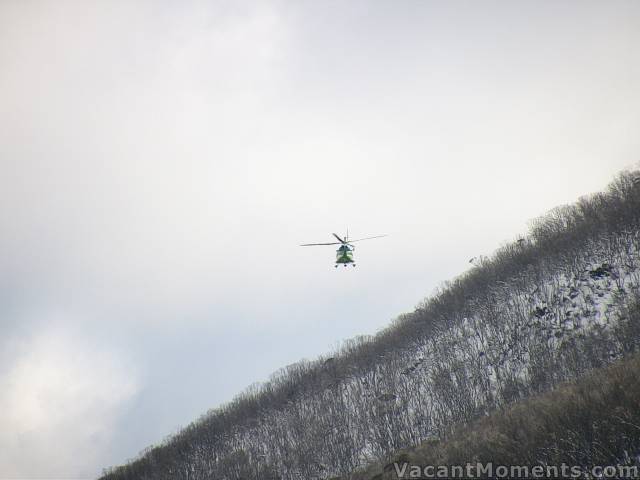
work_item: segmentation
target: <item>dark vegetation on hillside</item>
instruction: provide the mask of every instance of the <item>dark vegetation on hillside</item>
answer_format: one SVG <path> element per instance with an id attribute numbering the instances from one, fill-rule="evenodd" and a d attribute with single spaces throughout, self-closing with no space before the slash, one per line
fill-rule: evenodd
<path id="1" fill-rule="evenodd" d="M 582 198 L 574 205 L 559 207 L 532 223 L 530 235 L 499 249 L 491 258 L 484 257 L 469 271 L 445 285 L 438 293 L 376 335 L 348 340 L 333 356 L 291 365 L 273 375 L 270 381 L 242 393 L 233 402 L 212 411 L 160 445 L 148 449 L 129 464 L 105 470 L 104 480 L 129 479 L 311 479 L 345 475 L 403 448 L 447 436 L 458 426 L 476 419 L 510 403 L 549 390 L 559 384 L 635 352 L 640 345 L 640 325 L 629 315 L 640 290 L 640 184 L 637 172 L 620 174 L 605 192 Z"/>
<path id="2" fill-rule="evenodd" d="M 485 464 L 491 462 L 495 465 L 558 466 L 562 464 L 580 466 L 583 474 L 590 474 L 592 466 L 636 466 L 640 472 L 640 354 L 635 354 L 631 358 L 591 372 L 577 381 L 563 384 L 552 391 L 512 404 L 503 410 L 477 420 L 470 425 L 460 426 L 445 439 L 427 441 L 416 447 L 394 453 L 388 460 L 343 478 L 340 480 L 394 480 L 398 478 L 396 469 L 408 464 L 405 470 L 408 479 L 411 466 Z M 640 322 L 640 305 L 636 305 L 631 313 L 636 322 Z"/>

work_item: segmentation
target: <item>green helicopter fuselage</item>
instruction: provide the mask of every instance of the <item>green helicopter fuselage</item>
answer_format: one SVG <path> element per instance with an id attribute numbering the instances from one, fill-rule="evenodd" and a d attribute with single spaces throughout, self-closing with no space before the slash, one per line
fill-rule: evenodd
<path id="1" fill-rule="evenodd" d="M 346 264 L 354 262 L 353 255 L 353 247 L 348 246 L 350 245 L 342 244 L 336 251 L 336 264 Z"/>

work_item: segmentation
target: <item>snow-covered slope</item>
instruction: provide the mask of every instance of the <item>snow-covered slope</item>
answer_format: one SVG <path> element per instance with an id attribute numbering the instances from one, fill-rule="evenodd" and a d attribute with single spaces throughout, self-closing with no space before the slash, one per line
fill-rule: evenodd
<path id="1" fill-rule="evenodd" d="M 547 390 L 563 380 L 571 379 L 640 348 L 640 327 L 629 320 L 628 309 L 640 298 L 640 185 L 629 172 L 616 179 L 607 193 L 581 199 L 575 206 L 559 208 L 534 223 L 530 235 L 497 251 L 491 258 L 482 258 L 475 267 L 450 283 L 411 314 L 402 316 L 379 335 L 346 341 L 338 352 L 316 361 L 292 365 L 275 374 L 269 382 L 239 396 L 234 402 L 211 412 L 162 445 L 148 450 L 134 463 L 109 470 L 104 479 L 313 479 L 342 475 L 400 449 L 444 434 L 457 424 L 485 415 L 501 405 Z"/>

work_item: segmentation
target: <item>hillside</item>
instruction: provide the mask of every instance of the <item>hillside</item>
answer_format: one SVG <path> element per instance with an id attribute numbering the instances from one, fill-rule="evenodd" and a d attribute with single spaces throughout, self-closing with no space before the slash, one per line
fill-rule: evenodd
<path id="1" fill-rule="evenodd" d="M 580 474 L 598 474 L 592 469 L 607 466 L 622 466 L 615 478 L 637 478 L 640 474 L 640 354 L 634 354 L 631 358 L 619 361 L 610 366 L 594 370 L 577 381 L 563 383 L 554 390 L 513 404 L 502 410 L 458 428 L 444 439 L 427 441 L 415 447 L 398 452 L 381 462 L 341 479 L 346 480 L 394 480 L 399 477 L 398 472 L 405 472 L 406 477 L 410 479 L 411 467 L 430 466 L 448 466 L 476 464 L 510 465 L 545 468 L 564 465 L 580 467 Z M 640 322 L 640 305 L 633 312 L 635 322 Z"/>
<path id="2" fill-rule="evenodd" d="M 481 257 L 468 272 L 447 283 L 437 294 L 423 302 L 413 313 L 402 316 L 379 334 L 346 341 L 340 350 L 327 357 L 286 367 L 265 383 L 239 395 L 234 401 L 210 412 L 162 444 L 148 449 L 127 465 L 107 469 L 102 479 L 306 479 L 344 476 L 383 459 L 404 448 L 445 439 L 462 426 L 520 400 L 547 392 L 562 383 L 580 378 L 588 372 L 632 355 L 640 347 L 640 326 L 635 313 L 640 290 L 640 173 L 619 174 L 605 192 L 581 198 L 575 205 L 559 207 L 533 222 L 528 235 L 497 250 L 490 258 Z"/>

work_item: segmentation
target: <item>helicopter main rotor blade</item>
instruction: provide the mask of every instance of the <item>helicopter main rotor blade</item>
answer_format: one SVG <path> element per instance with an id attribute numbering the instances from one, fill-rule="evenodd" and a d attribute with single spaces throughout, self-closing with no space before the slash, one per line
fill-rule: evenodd
<path id="1" fill-rule="evenodd" d="M 304 244 L 299 245 L 301 246 L 313 246 L 332 245 L 338 245 L 342 243 L 340 242 L 334 242 L 330 243 L 318 243 Z"/>
<path id="2" fill-rule="evenodd" d="M 388 235 L 384 234 L 386 235 L 380 235 L 368 237 L 362 238 L 361 239 L 349 240 L 348 244 L 349 243 L 350 243 L 364 240 L 378 238 L 385 237 Z"/>
<path id="3" fill-rule="evenodd" d="M 346 244 L 346 241 L 340 238 L 337 234 L 333 233 L 334 237 L 336 237 L 340 242 L 344 244 L 345 242 Z"/>

